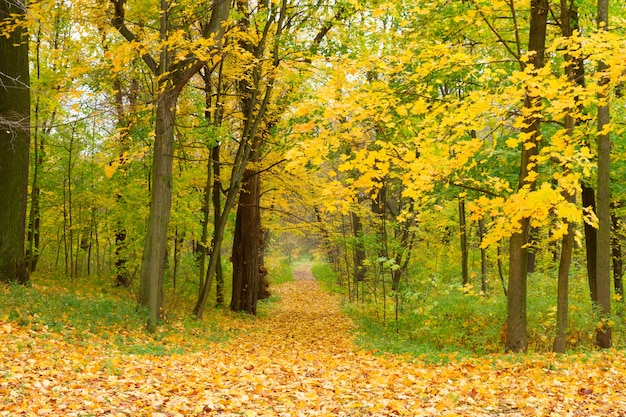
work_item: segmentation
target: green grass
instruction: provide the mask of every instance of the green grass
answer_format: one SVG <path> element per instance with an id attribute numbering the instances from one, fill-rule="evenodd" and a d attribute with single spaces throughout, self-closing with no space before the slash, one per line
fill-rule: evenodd
<path id="1" fill-rule="evenodd" d="M 344 293 L 347 291 L 345 289 L 338 285 L 338 278 L 336 273 L 332 270 L 331 266 L 325 263 L 313 263 L 311 270 L 313 275 L 320 283 L 325 290 L 334 293 Z"/>
<path id="2" fill-rule="evenodd" d="M 147 312 L 142 308 L 138 308 L 134 294 L 130 289 L 116 288 L 109 285 L 84 280 L 66 281 L 63 286 L 56 280 L 35 280 L 34 286 L 6 285 L 0 286 L 0 319 L 9 321 L 19 326 L 31 328 L 41 338 L 57 336 L 71 343 L 81 345 L 96 345 L 125 353 L 155 355 L 170 355 L 206 349 L 210 344 L 224 342 L 237 333 L 237 316 L 224 309 L 208 309 L 202 320 L 196 320 L 188 312 L 170 311 L 159 327 L 157 333 L 148 335 L 145 331 Z"/>

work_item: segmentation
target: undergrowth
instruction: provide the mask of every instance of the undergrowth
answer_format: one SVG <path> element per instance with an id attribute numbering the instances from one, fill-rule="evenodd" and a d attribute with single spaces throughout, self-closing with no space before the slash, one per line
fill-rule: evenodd
<path id="1" fill-rule="evenodd" d="M 286 258 L 268 262 L 267 266 L 269 274 L 268 276 L 270 285 L 276 285 L 287 282 L 291 282 L 294 280 L 293 273 L 292 263 Z"/>
<path id="2" fill-rule="evenodd" d="M 349 297 L 347 288 L 340 286 L 338 276 L 327 263 L 317 263 L 312 269 L 315 277 L 326 290 L 343 294 L 344 310 L 358 326 L 356 341 L 362 348 L 383 353 L 405 354 L 431 362 L 442 362 L 454 357 L 481 356 L 503 352 L 506 334 L 506 299 L 500 286 L 493 282 L 489 292 L 485 295 L 471 285 L 464 287 L 454 282 L 459 278 L 448 278 L 424 274 L 414 270 L 409 282 L 404 282 L 397 293 L 390 290 L 390 282 L 386 283 L 386 292 L 384 296 L 379 282 L 378 287 L 364 286 L 366 292 L 358 297 Z M 551 277 L 550 272 L 539 271 L 529 276 L 527 313 L 528 319 L 529 352 L 550 352 L 556 331 L 556 280 Z M 575 271 L 570 281 L 568 347 L 570 352 L 585 352 L 594 350 L 594 337 L 597 321 L 591 308 L 583 272 Z M 623 345 L 625 331 L 622 303 L 615 302 L 614 315 L 610 321 L 613 327 L 613 339 L 615 348 Z"/>
<path id="3" fill-rule="evenodd" d="M 155 334 L 146 333 L 147 310 L 137 306 L 136 289 L 113 286 L 111 281 L 83 278 L 72 281 L 39 272 L 33 279 L 31 287 L 16 285 L 0 285 L 0 320 L 7 321 L 19 326 L 30 328 L 43 337 L 54 333 L 75 344 L 96 344 L 105 349 L 112 349 L 125 353 L 145 355 L 161 355 L 182 354 L 209 348 L 211 343 L 223 343 L 241 331 L 254 325 L 255 318 L 244 314 L 233 313 L 226 308 L 230 298 L 230 282 L 226 282 L 224 305 L 217 308 L 207 305 L 201 321 L 190 315 L 197 295 L 197 283 L 193 283 L 194 275 L 190 269 L 173 288 L 172 282 L 167 282 L 164 289 L 166 305 L 163 319 Z M 279 260 L 268 264 L 270 286 L 293 280 L 291 265 L 287 260 Z M 258 303 L 258 316 L 263 317 L 271 313 L 280 298 L 273 293 L 269 298 Z M 215 300 L 214 287 L 211 298 Z M 231 276 L 226 269 L 225 276 Z"/>

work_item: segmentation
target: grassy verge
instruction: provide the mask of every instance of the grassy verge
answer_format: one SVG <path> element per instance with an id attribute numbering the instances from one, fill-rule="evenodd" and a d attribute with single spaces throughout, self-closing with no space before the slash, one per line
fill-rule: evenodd
<path id="1" fill-rule="evenodd" d="M 339 293 L 343 294 L 346 293 L 346 289 L 338 285 L 338 276 L 327 263 L 316 263 L 312 265 L 311 270 L 313 275 L 320 283 L 325 290 L 334 293 Z"/>
<path id="2" fill-rule="evenodd" d="M 98 287 L 97 282 L 75 281 L 64 287 L 53 281 L 42 282 L 39 278 L 31 288 L 17 285 L 0 285 L 0 320 L 31 330 L 40 337 L 58 337 L 74 344 L 95 346 L 124 353 L 135 354 L 165 355 L 186 353 L 206 349 L 212 343 L 224 342 L 235 334 L 245 321 L 234 314 L 222 309 L 209 309 L 201 321 L 172 311 L 164 320 L 155 334 L 146 334 L 145 329 L 147 315 L 145 310 L 137 307 L 135 298 L 131 290 L 102 286 Z"/>

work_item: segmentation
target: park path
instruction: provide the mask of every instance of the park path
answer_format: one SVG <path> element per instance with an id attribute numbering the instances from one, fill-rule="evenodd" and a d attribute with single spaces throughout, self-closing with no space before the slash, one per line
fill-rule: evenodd
<path id="1" fill-rule="evenodd" d="M 265 317 L 251 321 L 251 325 L 225 344 L 208 344 L 206 350 L 182 355 L 156 356 L 101 353 L 85 347 L 67 345 L 62 341 L 49 341 L 58 345 L 48 358 L 24 357 L 4 345 L 0 350 L 7 358 L 0 375 L 0 416 L 149 416 L 153 417 L 196 416 L 576 416 L 626 416 L 624 354 L 614 351 L 585 358 L 530 355 L 513 358 L 494 356 L 438 365 L 428 365 L 392 356 L 379 356 L 359 350 L 352 341 L 353 325 L 341 312 L 337 298 L 323 291 L 307 270 L 297 270 L 295 282 L 278 285 L 274 290 L 281 299 L 276 309 Z M 12 331 L 5 326 L 0 332 L 0 340 Z"/>

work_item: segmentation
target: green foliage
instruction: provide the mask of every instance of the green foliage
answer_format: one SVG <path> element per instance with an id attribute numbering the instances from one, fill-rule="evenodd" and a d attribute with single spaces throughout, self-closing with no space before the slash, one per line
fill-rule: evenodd
<path id="1" fill-rule="evenodd" d="M 291 282 L 294 280 L 293 273 L 292 263 L 286 258 L 273 263 L 268 265 L 269 279 L 270 285 L 275 285 L 287 282 Z"/>
<path id="2" fill-rule="evenodd" d="M 357 301 L 343 306 L 344 310 L 357 324 L 357 343 L 365 349 L 397 354 L 405 354 L 431 362 L 446 361 L 455 356 L 481 356 L 502 352 L 506 328 L 506 298 L 491 271 L 488 295 L 481 294 L 478 278 L 472 274 L 472 285 L 461 287 L 455 249 L 447 248 L 446 256 L 437 261 L 419 259 L 419 268 L 414 264 L 398 293 L 398 320 L 395 319 L 395 292 L 388 291 L 386 303 L 383 302 L 379 284 L 378 294 L 368 293 Z M 528 324 L 530 349 L 537 352 L 550 352 L 556 331 L 556 280 L 551 251 L 540 251 L 537 256 L 538 270 L 529 276 L 528 313 Z M 572 352 L 586 352 L 594 349 L 594 334 L 599 321 L 590 304 L 588 287 L 584 266 L 578 265 L 573 269 L 570 280 L 569 309 L 569 324 L 567 334 L 567 349 Z M 613 329 L 615 347 L 622 346 L 626 335 L 623 304 L 615 298 L 615 312 L 608 322 Z M 341 290 L 336 283 L 336 275 L 328 264 L 316 264 L 313 270 L 316 277 L 327 289 Z M 439 274 L 432 273 L 436 263 Z"/>
<path id="3" fill-rule="evenodd" d="M 345 289 L 339 285 L 338 276 L 333 270 L 331 266 L 326 263 L 315 263 L 311 269 L 313 275 L 321 284 L 324 289 L 333 293 L 345 293 Z"/>

